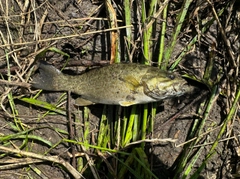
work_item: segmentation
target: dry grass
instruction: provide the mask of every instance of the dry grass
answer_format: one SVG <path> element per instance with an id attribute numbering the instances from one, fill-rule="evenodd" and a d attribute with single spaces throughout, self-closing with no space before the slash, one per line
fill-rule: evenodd
<path id="1" fill-rule="evenodd" d="M 240 95 L 239 72 L 239 55 L 240 43 L 239 37 L 240 21 L 239 2 L 235 1 L 228 2 L 220 1 L 185 1 L 185 8 L 182 7 L 183 1 L 166 1 L 162 4 L 153 0 L 145 5 L 138 1 L 124 1 L 121 5 L 110 1 L 94 3 L 88 0 L 63 2 L 53 1 L 11 1 L 0 1 L 0 72 L 1 76 L 0 83 L 0 143 L 0 172 L 2 178 L 23 178 L 27 177 L 36 178 L 48 178 L 52 177 L 65 178 L 71 176 L 75 178 L 87 177 L 102 178 L 123 178 L 130 175 L 136 178 L 143 176 L 149 178 L 171 177 L 176 178 L 220 177 L 232 178 L 240 176 L 238 169 L 239 161 L 239 99 Z M 208 96 L 201 88 L 199 95 L 201 99 L 195 101 L 171 118 L 167 113 L 161 120 L 171 119 L 162 125 L 170 127 L 172 123 L 182 116 L 187 115 L 192 124 L 188 126 L 188 131 L 183 127 L 178 131 L 187 137 L 177 143 L 178 136 L 178 132 L 165 134 L 163 129 L 158 132 L 154 131 L 154 125 L 161 114 L 157 112 L 157 104 L 134 107 L 127 109 L 111 106 L 101 106 L 86 108 L 75 108 L 68 93 L 49 93 L 37 91 L 30 86 L 31 77 L 35 71 L 36 62 L 42 58 L 60 68 L 64 67 L 78 74 L 81 69 L 76 64 L 85 64 L 85 68 L 104 65 L 109 62 L 99 60 L 108 60 L 112 63 L 122 61 L 140 62 L 152 65 L 158 64 L 162 69 L 179 70 L 200 87 L 209 90 Z M 165 154 L 159 147 L 159 143 L 168 143 L 170 147 L 162 159 L 155 153 L 150 151 L 157 150 Z M 158 173 L 164 164 L 164 171 L 170 172 L 164 176 Z M 181 147 L 180 151 L 174 157 L 171 152 Z M 134 131 L 129 139 L 127 134 L 128 130 Z M 134 120 L 139 120 L 139 126 L 134 126 Z M 133 128 L 127 128 L 131 120 Z M 145 129 L 141 121 L 145 119 Z M 125 9 L 123 5 L 132 7 Z M 176 143 L 174 147 L 169 143 Z M 160 162 L 162 166 L 156 166 Z M 114 123 L 110 120 L 119 121 Z M 149 149 L 147 143 L 151 144 Z M 167 159 L 168 154 L 172 156 Z"/>

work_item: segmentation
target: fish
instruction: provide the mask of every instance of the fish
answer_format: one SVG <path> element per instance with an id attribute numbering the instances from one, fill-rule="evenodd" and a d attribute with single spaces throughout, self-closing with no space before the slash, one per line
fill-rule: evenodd
<path id="1" fill-rule="evenodd" d="M 190 90 L 190 88 L 186 80 L 179 75 L 178 74 L 162 70 L 157 67 L 134 63 L 117 63 L 91 70 L 80 75 L 68 75 L 63 73 L 53 66 L 47 63 L 40 62 L 38 66 L 39 73 L 34 75 L 31 83 L 32 87 L 49 91 L 68 91 L 75 94 L 80 95 L 79 106 L 85 106 L 98 103 L 110 105 L 115 105 L 128 106 L 160 101 L 169 98 L 181 96 Z"/>

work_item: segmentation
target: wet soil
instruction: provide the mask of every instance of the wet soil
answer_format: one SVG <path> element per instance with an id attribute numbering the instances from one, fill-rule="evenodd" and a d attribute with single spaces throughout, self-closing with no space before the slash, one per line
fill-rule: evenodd
<path id="1" fill-rule="evenodd" d="M 1 14 L 1 23 L 0 30 L 5 36 L 6 44 L 17 43 L 14 47 L 10 45 L 0 47 L 0 58 L 1 75 L 8 76 L 5 70 L 7 65 L 6 52 L 15 53 L 17 59 L 10 57 L 11 74 L 21 79 L 22 70 L 27 70 L 23 78 L 33 73 L 32 68 L 36 63 L 35 56 L 48 46 L 56 48 L 70 55 L 69 64 L 74 64 L 66 67 L 66 73 L 79 74 L 90 67 L 94 68 L 108 64 L 110 57 L 109 32 L 80 35 L 87 32 L 109 28 L 103 2 L 94 2 L 89 0 L 77 1 L 36 0 L 24 5 L 24 1 L 19 2 L 9 1 L 9 19 L 8 24 L 12 34 L 11 38 L 6 36 L 7 30 L 3 10 Z M 189 140 L 188 135 L 193 125 L 195 120 L 201 120 L 202 116 L 198 116 L 197 111 L 202 101 L 210 96 L 208 88 L 201 85 L 197 85 L 199 91 L 179 98 L 167 100 L 159 103 L 157 109 L 157 114 L 154 120 L 154 132 L 151 137 L 162 139 L 176 139 L 176 142 L 149 143 L 148 158 L 149 162 L 152 166 L 152 170 L 158 178 L 171 178 L 180 158 L 188 149 L 183 149 L 183 143 Z M 27 148 L 33 153 L 42 154 L 47 153 L 52 156 L 57 156 L 67 162 L 72 163 L 71 146 L 63 142 L 53 149 L 49 149 L 49 145 L 43 141 L 51 141 L 51 144 L 56 144 L 64 138 L 68 138 L 69 122 L 66 116 L 53 114 L 45 115 L 46 110 L 26 103 L 18 99 L 14 100 L 19 122 L 13 117 L 11 108 L 7 96 L 9 88 L 17 97 L 22 95 L 29 96 L 35 94 L 35 90 L 17 86 L 1 86 L 0 92 L 2 106 L 0 110 L 0 136 L 15 134 L 19 129 L 11 127 L 13 123 L 24 129 L 34 129 L 31 134 L 42 138 L 43 142 L 35 143 L 31 136 L 23 142 L 18 140 L 22 136 L 17 136 L 15 140 L 11 140 L 12 146 L 20 146 Z M 239 156 L 236 151 L 238 151 L 239 116 L 228 128 L 236 139 L 219 142 L 211 161 L 207 163 L 202 173 L 202 178 L 234 178 L 233 174 L 238 174 L 238 162 Z M 0 170 L 0 178 L 60 178 L 73 178 L 70 174 L 56 163 L 39 161 L 35 163 L 33 158 L 32 164 L 27 163 L 18 167 L 10 166 Z M 193 166 L 195 171 L 199 168 L 200 162 L 204 160 L 219 132 L 221 123 L 226 117 L 226 108 L 223 96 L 215 102 L 210 111 L 204 129 L 205 146 L 203 147 L 201 155 Z M 204 47 L 197 47 L 191 53 L 187 54 L 181 68 L 200 76 L 206 64 L 207 55 L 205 50 L 210 47 L 202 45 Z M 94 142 L 103 108 L 101 104 L 89 107 L 90 111 L 89 119 L 91 126 L 90 137 Z M 82 129 L 84 122 L 82 118 L 84 108 L 74 106 L 74 94 L 70 100 L 70 109 L 77 114 L 79 121 L 73 121 L 77 137 L 84 135 Z M 44 59 L 58 68 L 63 67 L 68 57 L 49 50 L 45 57 L 38 57 Z M 57 103 L 62 93 L 50 92 L 43 92 L 39 98 L 53 104 Z M 15 154 L 10 154 L 6 158 L 4 154 L 0 158 L 0 163 L 6 165 L 13 160 L 19 164 L 21 157 Z M 182 48 L 187 37 L 182 37 L 174 53 L 178 53 Z M 59 105 L 64 109 L 68 108 L 66 101 Z M 135 54 L 137 63 L 140 55 L 140 49 Z M 76 148 L 79 155 L 83 154 L 80 148 Z M 210 32 L 216 32 L 216 25 Z M 97 158 L 96 154 L 92 154 L 92 158 Z M 103 18 L 98 20 L 89 17 Z M 208 128 L 214 128 L 209 133 Z M 169 21 L 169 26 L 174 22 Z M 5 2 L 1 2 L 5 8 Z M 83 22 L 82 18 L 87 18 Z M 6 145 L 3 141 L 2 146 Z M 69 38 L 63 38 L 69 35 Z"/>

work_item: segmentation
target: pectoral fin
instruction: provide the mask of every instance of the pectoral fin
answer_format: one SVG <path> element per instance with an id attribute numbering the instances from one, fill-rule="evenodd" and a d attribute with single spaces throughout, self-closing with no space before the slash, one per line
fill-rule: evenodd
<path id="1" fill-rule="evenodd" d="M 77 98 L 75 101 L 75 104 L 78 106 L 86 106 L 96 104 L 91 101 L 81 98 Z"/>
<path id="2" fill-rule="evenodd" d="M 141 85 L 137 79 L 132 76 L 127 76 L 123 78 L 120 78 L 120 80 L 125 82 L 128 87 L 133 91 L 137 90 L 135 89 L 137 88 Z"/>

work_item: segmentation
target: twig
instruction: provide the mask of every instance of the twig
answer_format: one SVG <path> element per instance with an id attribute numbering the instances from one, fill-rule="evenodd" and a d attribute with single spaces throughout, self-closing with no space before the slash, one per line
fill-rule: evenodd
<path id="1" fill-rule="evenodd" d="M 130 25 L 127 25 L 129 26 L 123 26 L 115 28 L 111 28 L 103 30 L 99 30 L 91 32 L 89 32 L 81 34 L 74 34 L 66 36 L 56 37 L 45 39 L 40 40 L 36 41 L 32 41 L 23 43 L 16 43 L 0 45 L 0 48 L 2 48 L 10 46 L 21 46 L 31 44 L 36 44 L 44 42 L 52 41 L 56 40 L 69 39 L 67 38 L 81 37 L 87 35 L 95 34 L 98 33 L 102 33 L 112 31 L 114 31 L 127 28 L 131 28 L 134 26 Z"/>
<path id="2" fill-rule="evenodd" d="M 127 147 L 138 144 L 143 143 L 147 143 L 145 142 L 152 143 L 157 143 L 166 142 L 170 142 L 174 143 L 178 140 L 177 139 L 167 138 L 163 139 L 146 139 L 133 142 L 130 143 L 125 146 Z"/>
<path id="3" fill-rule="evenodd" d="M 24 82 L 19 82 L 13 81 L 1 80 L 0 78 L 0 84 L 5 84 L 11 86 L 19 86 L 23 87 L 28 88 L 32 85 L 31 84 Z"/>
<path id="4" fill-rule="evenodd" d="M 73 140 L 75 135 L 74 129 L 73 126 L 73 120 L 71 115 L 70 106 L 70 96 L 71 92 L 69 91 L 68 90 L 67 107 L 67 115 L 69 123 L 70 141 L 71 140 Z M 76 151 L 75 147 L 73 143 L 70 143 L 71 150 L 72 156 L 72 165 L 75 169 L 76 167 L 76 156 L 75 158 Z"/>
<path id="5" fill-rule="evenodd" d="M 7 170 L 12 169 L 19 168 L 25 165 L 35 164 L 38 163 L 42 163 L 43 161 L 39 159 L 26 158 L 20 159 L 16 159 L 16 157 L 13 161 L 13 159 L 9 160 L 5 160 L 3 163 L 1 160 L 0 170 Z"/>
<path id="6" fill-rule="evenodd" d="M 71 173 L 74 178 L 77 179 L 84 178 L 80 173 L 67 162 L 62 159 L 58 156 L 46 156 L 38 154 L 32 152 L 28 152 L 16 149 L 13 149 L 8 147 L 0 146 L 0 151 L 12 153 L 17 154 L 24 156 L 25 156 L 38 159 L 45 161 L 49 161 L 55 163 L 57 163 L 65 167 L 69 173 Z"/>
<path id="7" fill-rule="evenodd" d="M 210 0 L 207 0 L 210 5 L 211 5 L 213 14 L 215 18 L 217 21 L 221 34 L 226 45 L 228 54 L 229 54 L 230 58 L 229 60 L 230 60 L 231 65 L 233 65 L 234 67 L 238 67 L 237 66 L 234 60 L 235 58 L 232 52 L 233 52 L 231 48 L 231 46 L 230 42 L 226 36 L 226 34 L 222 26 L 217 14 L 213 5 L 211 1 L 210 3 Z"/>

